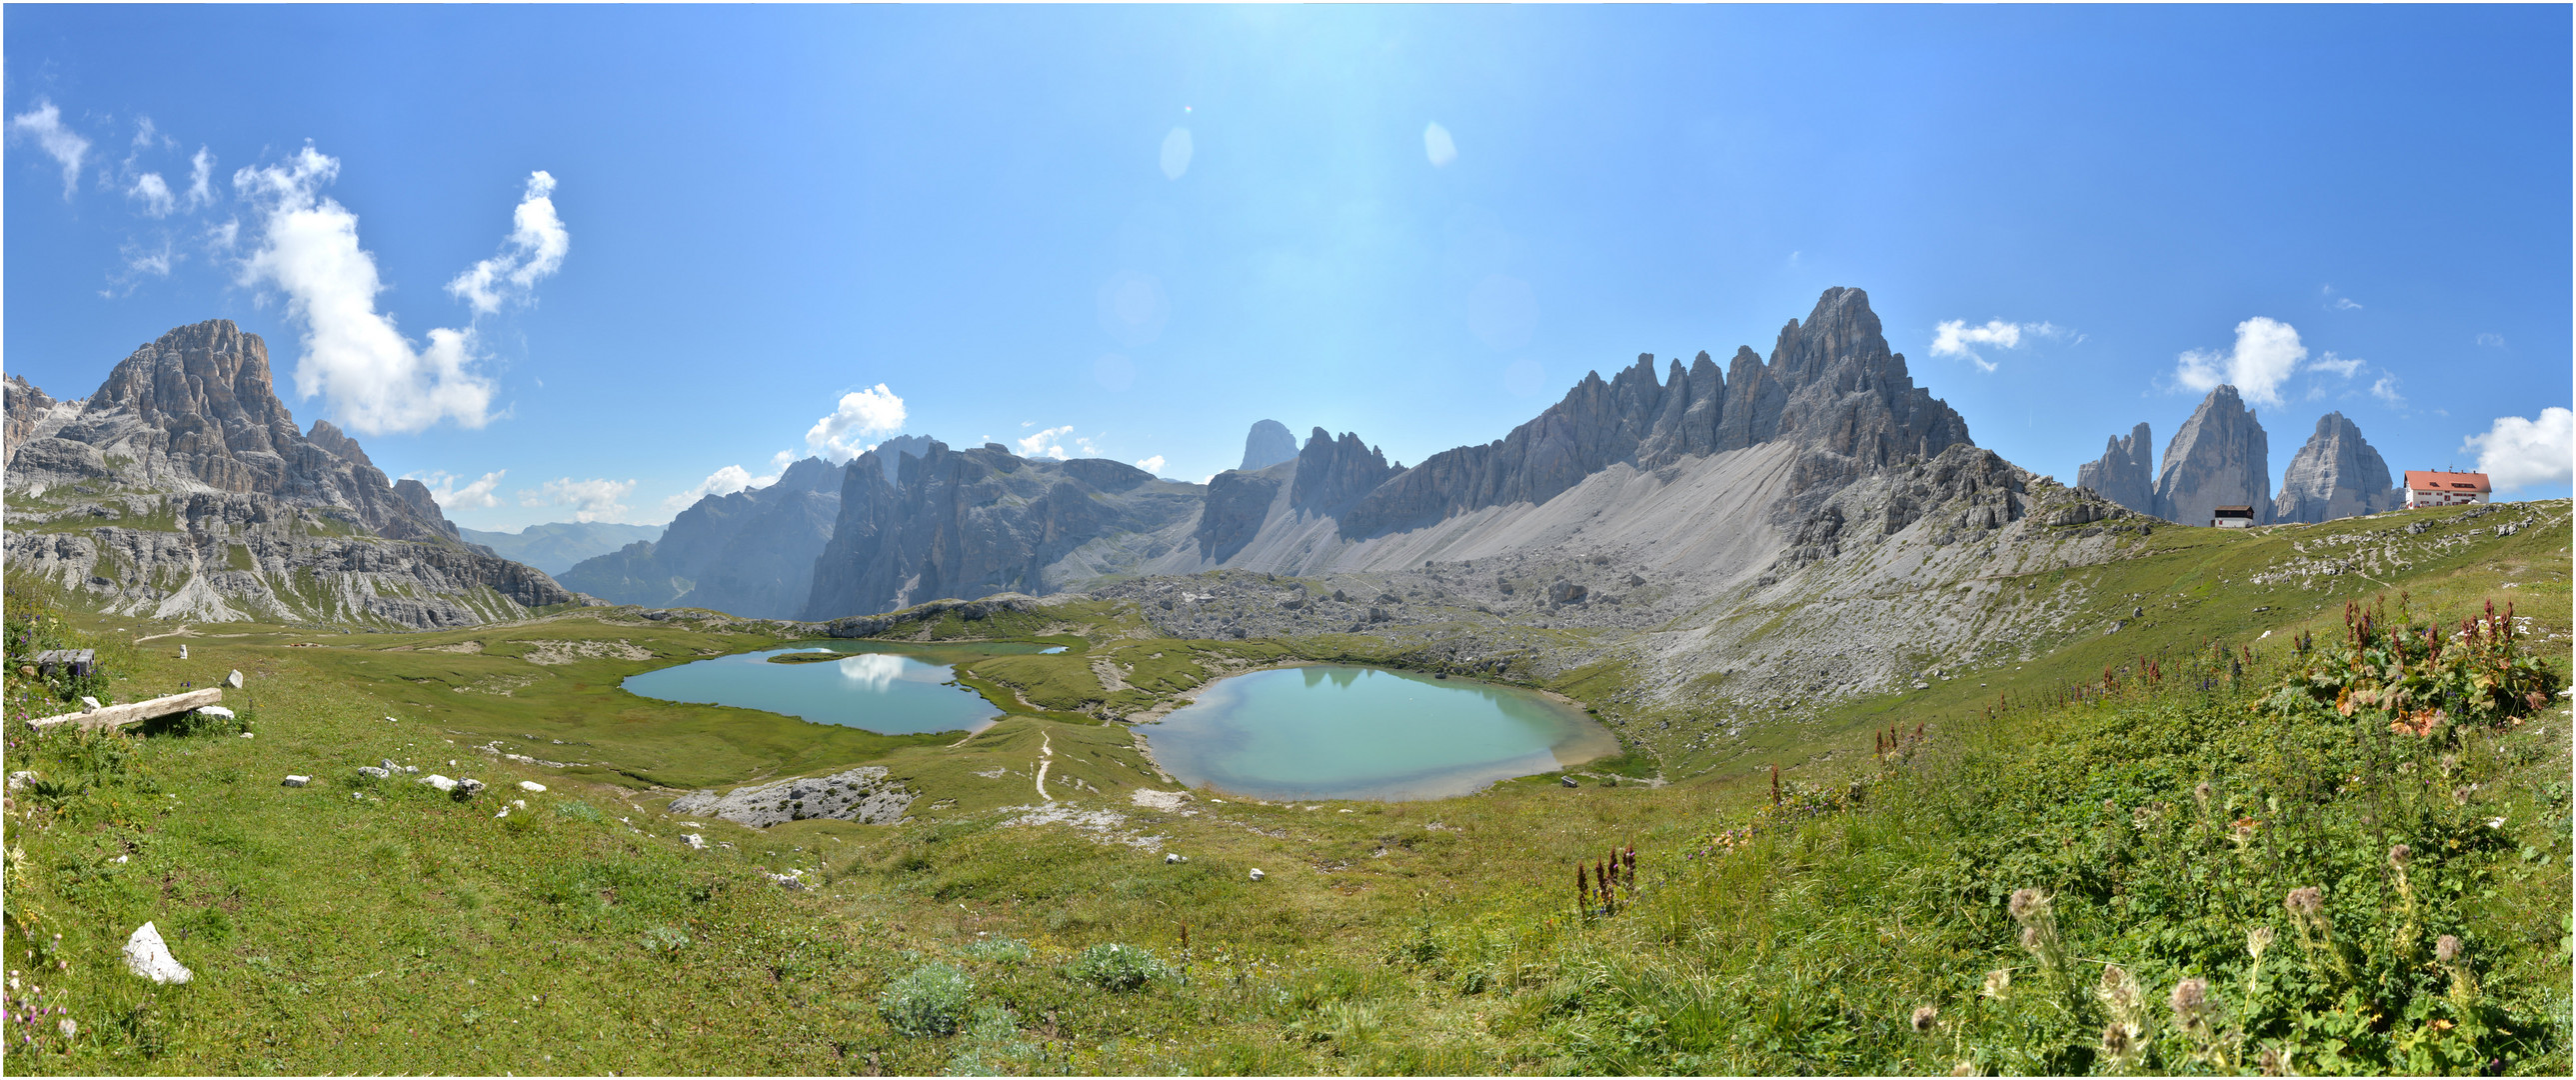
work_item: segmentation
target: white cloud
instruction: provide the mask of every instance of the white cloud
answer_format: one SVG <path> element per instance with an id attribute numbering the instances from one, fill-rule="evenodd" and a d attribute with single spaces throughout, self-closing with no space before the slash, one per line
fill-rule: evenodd
<path id="1" fill-rule="evenodd" d="M 1980 347 L 2007 350 L 2019 348 L 2025 336 L 2040 338 L 2059 338 L 2065 332 L 2048 322 L 2018 323 L 1992 318 L 1981 326 L 1971 326 L 1963 320 L 1949 320 L 1937 324 L 1931 351 L 1935 356 L 1949 356 L 1968 359 L 1981 371 L 1994 372 L 1999 366 L 1987 360 L 1976 350 Z"/>
<path id="2" fill-rule="evenodd" d="M 1191 132 L 1185 127 L 1176 126 L 1170 130 L 1161 146 L 1159 154 L 1159 166 L 1162 173 L 1170 180 L 1176 180 L 1186 173 L 1194 154 L 1194 146 Z"/>
<path id="3" fill-rule="evenodd" d="M 529 300 L 536 282 L 554 273 L 561 265 L 569 247 L 568 231 L 556 212 L 550 196 L 557 183 L 547 171 L 533 171 L 513 215 L 514 228 L 501 253 L 478 262 L 449 283 L 447 290 L 470 304 L 478 315 L 496 313 L 504 301 L 512 299 Z"/>
<path id="4" fill-rule="evenodd" d="M 2398 378 L 2392 374 L 2384 374 L 2368 389 L 2372 395 L 2391 405 L 2402 405 L 2405 399 L 2397 390 Z"/>
<path id="5" fill-rule="evenodd" d="M 2365 307 L 2347 297 L 2337 297 L 2334 302 L 2334 307 L 2338 310 L 2359 310 Z"/>
<path id="6" fill-rule="evenodd" d="M 37 107 L 12 119 L 11 132 L 29 134 L 36 139 L 41 149 L 58 163 L 61 169 L 66 200 L 76 191 L 81 166 L 91 146 L 90 141 L 62 124 L 59 108 L 40 98 Z"/>
<path id="7" fill-rule="evenodd" d="M 156 218 L 165 217 L 175 209 L 176 201 L 172 192 L 165 180 L 157 173 L 146 172 L 137 177 L 126 193 L 128 197 L 143 202 L 143 214 Z"/>
<path id="8" fill-rule="evenodd" d="M 2321 358 L 2308 364 L 2305 370 L 2329 372 L 2348 379 L 2353 377 L 2367 362 L 2358 358 L 2343 358 L 2331 351 L 2326 351 Z"/>
<path id="9" fill-rule="evenodd" d="M 636 484 L 634 480 L 616 481 L 604 479 L 577 480 L 561 478 L 544 482 L 539 489 L 518 491 L 520 505 L 527 507 L 564 506 L 575 508 L 575 521 L 585 522 L 622 520 L 629 508 L 619 502 Z"/>
<path id="10" fill-rule="evenodd" d="M 408 474 L 403 478 L 421 481 L 430 488 L 432 496 L 441 507 L 448 509 L 497 507 L 500 502 L 495 493 L 497 485 L 506 473 L 506 469 L 483 474 L 479 479 L 460 487 L 456 485 L 463 477 L 441 471 Z"/>
<path id="11" fill-rule="evenodd" d="M 770 471 L 773 475 L 783 474 L 786 468 L 799 459 L 792 450 L 782 450 L 773 455 L 769 465 Z"/>
<path id="12" fill-rule="evenodd" d="M 2278 389 L 2296 370 L 2308 354 L 2293 326 L 2260 316 L 2237 324 L 2234 350 L 2225 354 L 2194 350 L 2179 355 L 2176 377 L 2180 384 L 2196 392 L 2206 392 L 2223 383 L 2235 386 L 2247 402 L 2276 407 L 2282 404 Z"/>
<path id="13" fill-rule="evenodd" d="M 2560 407 L 2543 408 L 2537 421 L 2516 416 L 2496 418 L 2488 432 L 2467 437 L 2460 449 L 2480 451 L 2478 470 L 2488 475 L 2494 487 L 2501 491 L 2530 487 L 2568 484 L 2576 467 L 2576 412 Z"/>
<path id="14" fill-rule="evenodd" d="M 166 241 L 159 249 L 145 249 L 130 245 L 121 249 L 121 254 L 126 260 L 128 278 L 146 275 L 160 277 L 168 277 L 177 262 L 184 260 L 185 256 L 176 253 Z"/>
<path id="15" fill-rule="evenodd" d="M 2499 334 L 2488 332 L 2481 332 L 2475 336 L 2475 344 L 2488 347 L 2501 348 L 2506 347 L 2506 340 Z"/>
<path id="16" fill-rule="evenodd" d="M 771 475 L 755 476 L 739 465 L 728 465 L 717 470 L 692 489 L 664 500 L 662 506 L 667 513 L 676 513 L 693 505 L 708 495 L 722 496 L 748 490 L 755 490 L 775 484 L 780 478 L 775 471 Z M 777 458 L 789 457 L 783 451 Z"/>
<path id="17" fill-rule="evenodd" d="M 214 159 L 209 150 L 202 146 L 191 159 L 191 174 L 190 185 L 185 194 L 185 206 L 191 210 L 212 203 L 214 197 L 211 186 L 211 178 Z"/>
<path id="18" fill-rule="evenodd" d="M 304 323 L 303 353 L 294 376 L 299 396 L 326 395 L 332 415 L 356 433 L 417 432 L 447 418 L 472 429 L 488 424 L 495 384 L 470 368 L 478 360 L 473 329 L 431 329 L 425 350 L 399 333 L 392 318 L 375 310 L 375 295 L 384 289 L 373 256 L 359 246 L 356 215 L 319 191 L 336 178 L 341 163 L 308 145 L 282 165 L 238 170 L 232 182 L 257 212 L 256 247 L 239 265 L 243 284 L 274 286 L 286 295 L 290 314 Z"/>
<path id="19" fill-rule="evenodd" d="M 1434 167 L 1444 167 L 1456 159 L 1457 151 L 1453 137 L 1449 131 L 1435 121 L 1427 124 L 1423 134 L 1426 157 Z"/>
<path id="20" fill-rule="evenodd" d="M 132 141 L 131 147 L 136 150 L 146 149 L 153 145 L 159 138 L 154 122 L 147 116 L 138 118 L 137 133 Z"/>
<path id="21" fill-rule="evenodd" d="M 1021 456 L 1029 458 L 1050 457 L 1056 460 L 1066 460 L 1071 456 L 1060 443 L 1061 438 L 1075 430 L 1071 425 L 1047 428 L 1016 441 Z"/>
<path id="22" fill-rule="evenodd" d="M 1134 462 L 1137 467 L 1147 472 L 1160 475 L 1166 463 L 1166 459 L 1159 454 Z"/>
<path id="23" fill-rule="evenodd" d="M 873 444 L 864 444 L 866 436 L 891 434 L 901 429 L 907 418 L 906 404 L 882 382 L 873 388 L 844 394 L 833 413 L 819 419 L 805 434 L 808 451 L 836 463 L 844 462 L 868 450 Z"/>

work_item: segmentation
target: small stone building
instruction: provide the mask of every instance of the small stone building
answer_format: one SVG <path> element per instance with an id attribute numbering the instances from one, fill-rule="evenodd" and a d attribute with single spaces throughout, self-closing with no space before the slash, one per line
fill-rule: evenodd
<path id="1" fill-rule="evenodd" d="M 2249 505 L 2221 505 L 2213 508 L 2213 517 L 2210 523 L 2211 527 L 2224 528 L 2251 528 L 2255 523 L 2254 508 Z"/>

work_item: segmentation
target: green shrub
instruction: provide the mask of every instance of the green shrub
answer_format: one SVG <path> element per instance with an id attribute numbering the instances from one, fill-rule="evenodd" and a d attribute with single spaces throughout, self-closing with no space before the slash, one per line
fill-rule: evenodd
<path id="1" fill-rule="evenodd" d="M 554 803 L 554 811 L 560 817 L 592 823 L 605 823 L 605 817 L 601 812 L 586 803 L 574 800 L 565 800 Z"/>
<path id="2" fill-rule="evenodd" d="M 1023 963 L 1030 959 L 1032 954 L 1030 946 L 1024 941 L 1006 937 L 996 937 L 971 944 L 963 950 L 969 957 L 988 962 L 1011 964 Z"/>
<path id="3" fill-rule="evenodd" d="M 968 1015 L 972 996 L 972 982 L 964 972 L 950 964 L 936 962 L 922 966 L 892 982 L 880 997 L 879 1012 L 897 1032 L 914 1037 L 946 1036 L 958 1032 Z"/>
<path id="4" fill-rule="evenodd" d="M 1165 966 L 1148 950 L 1119 943 L 1108 943 L 1087 948 L 1064 969 L 1069 977 L 1114 992 L 1126 992 L 1142 988 L 1147 982 L 1168 974 Z"/>

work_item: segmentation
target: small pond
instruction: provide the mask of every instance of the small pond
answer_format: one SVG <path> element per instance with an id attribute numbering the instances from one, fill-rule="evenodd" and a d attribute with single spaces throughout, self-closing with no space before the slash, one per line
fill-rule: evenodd
<path id="1" fill-rule="evenodd" d="M 1321 665 L 1261 671 L 1220 680 L 1206 688 L 1193 703 L 1139 729 L 1154 760 L 1183 783 L 1256 798 L 1419 800 L 1465 795 L 1496 781 L 1556 770 L 1618 753 L 1616 738 L 1583 711 L 1530 691 L 1479 682 L 1360 667 Z"/>
<path id="2" fill-rule="evenodd" d="M 892 735 L 982 730 L 1002 713 L 976 692 L 953 684 L 955 664 L 997 655 L 1061 651 L 1061 647 L 1030 643 L 983 643 L 948 645 L 846 641 L 827 641 L 701 660 L 631 676 L 620 685 L 629 692 L 655 699 L 750 708 Z"/>

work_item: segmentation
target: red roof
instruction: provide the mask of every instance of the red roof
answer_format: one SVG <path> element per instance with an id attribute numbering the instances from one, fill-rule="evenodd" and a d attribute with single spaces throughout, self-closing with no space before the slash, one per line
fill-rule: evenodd
<path id="1" fill-rule="evenodd" d="M 2481 493 L 2491 493 L 2489 478 L 2484 473 L 2424 471 L 2409 470 L 2404 473 L 2406 489 L 2417 491 L 2457 491 Z"/>

